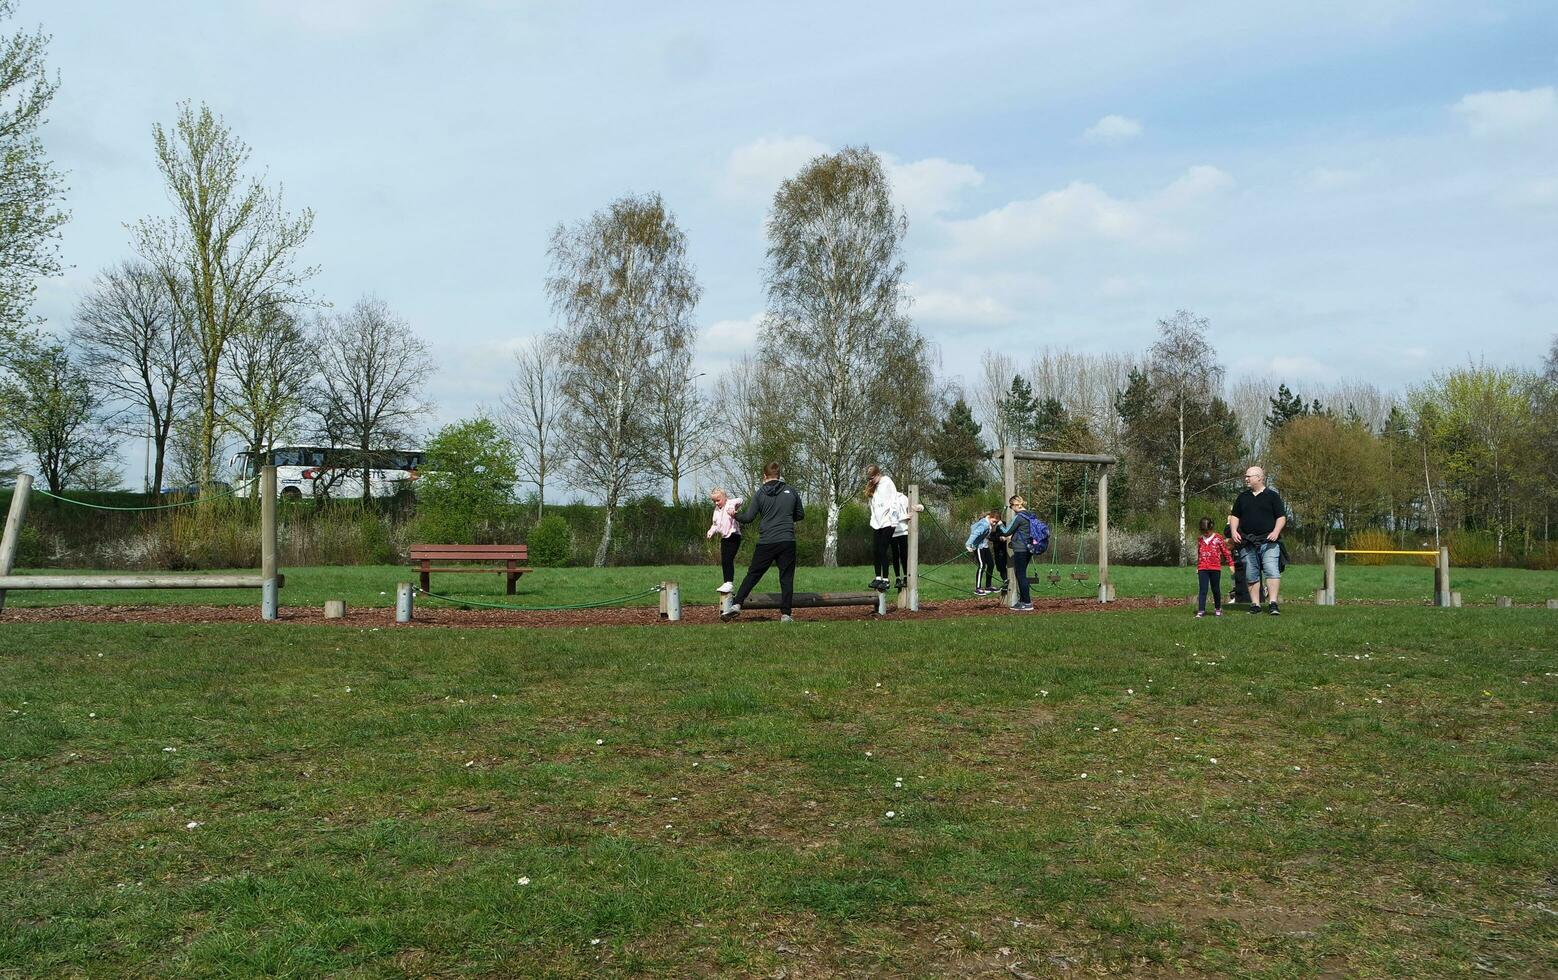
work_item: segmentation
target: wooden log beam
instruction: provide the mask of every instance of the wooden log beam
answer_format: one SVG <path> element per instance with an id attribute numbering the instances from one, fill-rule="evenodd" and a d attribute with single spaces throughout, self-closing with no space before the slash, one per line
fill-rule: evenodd
<path id="1" fill-rule="evenodd" d="M 133 589 L 207 589 L 262 588 L 265 582 L 264 576 L 254 574 L 242 575 L 224 574 L 202 575 L 124 575 L 16 575 L 0 576 L 0 589 L 13 590 L 110 590 Z M 277 587 L 284 585 L 284 576 L 277 574 Z"/>
<path id="2" fill-rule="evenodd" d="M 880 593 L 873 591 L 836 593 L 796 592 L 792 594 L 792 608 L 807 608 L 849 606 L 877 606 Z M 742 604 L 742 610 L 777 609 L 781 607 L 781 593 L 752 593 Z"/>

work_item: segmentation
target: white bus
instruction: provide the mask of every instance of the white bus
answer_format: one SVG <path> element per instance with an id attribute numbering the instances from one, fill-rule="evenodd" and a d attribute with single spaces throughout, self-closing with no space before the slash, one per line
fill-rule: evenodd
<path id="1" fill-rule="evenodd" d="M 258 491 L 254 482 L 264 464 L 276 466 L 279 495 L 286 500 L 326 496 L 335 499 L 354 499 L 363 496 L 363 472 L 368 469 L 370 495 L 376 497 L 393 496 L 409 483 L 418 479 L 423 462 L 423 451 L 411 449 L 371 450 L 365 466 L 361 450 L 313 446 L 281 446 L 259 454 L 243 451 L 234 455 L 230 461 L 234 474 L 235 496 L 250 496 Z"/>

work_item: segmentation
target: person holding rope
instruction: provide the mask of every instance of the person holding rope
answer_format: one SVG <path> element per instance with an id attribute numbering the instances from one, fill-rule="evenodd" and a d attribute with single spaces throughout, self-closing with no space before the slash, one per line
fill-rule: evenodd
<path id="1" fill-rule="evenodd" d="M 711 538 L 718 534 L 720 538 L 720 552 L 723 581 L 716 591 L 722 594 L 731 593 L 733 586 L 735 558 L 741 544 L 742 534 L 740 524 L 734 519 L 743 502 L 742 498 L 729 498 L 724 488 L 715 488 L 709 495 L 714 508 L 711 526 L 706 533 L 706 538 Z"/>
<path id="2" fill-rule="evenodd" d="M 899 512 L 899 493 L 892 479 L 884 474 L 878 465 L 872 464 L 865 469 L 866 483 L 864 492 L 870 507 L 870 524 L 873 534 L 874 575 L 869 588 L 879 591 L 886 591 L 890 584 L 889 573 L 891 567 L 889 557 L 895 528 L 902 516 Z"/>
<path id="3" fill-rule="evenodd" d="M 772 564 L 778 567 L 781 592 L 781 622 L 791 622 L 794 571 L 797 545 L 794 524 L 804 518 L 804 508 L 799 494 L 780 479 L 781 467 L 777 461 L 766 463 L 763 471 L 764 483 L 735 517 L 739 524 L 744 525 L 760 518 L 760 532 L 747 573 L 731 604 L 720 616 L 724 620 L 734 619 L 741 611 L 741 605 Z"/>
<path id="4" fill-rule="evenodd" d="M 1042 554 L 1047 546 L 1048 528 L 1038 517 L 1027 510 L 1025 499 L 1019 495 L 1013 495 L 1007 503 L 1014 513 L 1011 522 L 1001 527 L 1000 533 L 1010 540 L 1013 566 L 1018 588 L 1018 603 L 1011 608 L 1015 611 L 1033 611 L 1030 586 L 1027 574 L 1029 563 L 1035 554 Z"/>
<path id="5" fill-rule="evenodd" d="M 1263 582 L 1269 602 L 1268 609 L 1270 615 L 1279 615 L 1280 557 L 1280 536 L 1287 522 L 1285 506 L 1277 492 L 1266 486 L 1264 469 L 1258 466 L 1250 466 L 1244 475 L 1246 486 L 1234 503 L 1229 519 L 1233 540 L 1244 547 L 1245 577 L 1251 592 L 1250 615 L 1256 615 L 1263 611 L 1255 588 Z"/>

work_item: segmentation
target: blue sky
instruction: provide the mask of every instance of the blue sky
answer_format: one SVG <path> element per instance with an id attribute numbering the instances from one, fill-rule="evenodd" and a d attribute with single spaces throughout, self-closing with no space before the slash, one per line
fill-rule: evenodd
<path id="1" fill-rule="evenodd" d="M 1536 364 L 1558 325 L 1558 8 L 1550 3 L 1363 1 L 1291 4 L 1234 2 L 908 4 L 537 4 L 482 0 L 142 0 L 22 0 L 18 24 L 43 23 L 63 83 L 44 136 L 49 154 L 69 175 L 68 274 L 41 287 L 36 311 L 61 330 L 95 271 L 130 254 L 124 224 L 169 208 L 152 162 L 151 125 L 173 120 L 179 99 L 206 101 L 253 147 L 253 162 L 318 219 L 305 259 L 321 268 L 315 291 L 338 307 L 374 292 L 407 318 L 437 351 L 439 422 L 467 415 L 502 391 L 509 351 L 552 322 L 542 289 L 549 233 L 627 192 L 659 191 L 681 221 L 702 285 L 700 361 L 711 376 L 751 344 L 762 308 L 763 215 L 777 183 L 821 150 L 864 142 L 886 157 L 910 225 L 906 256 L 916 322 L 939 345 L 945 374 L 973 378 L 982 349 L 1027 349 L 1140 350 L 1153 340 L 1155 319 L 1185 307 L 1207 317 L 1231 375 L 1274 375 L 1302 387 L 1360 376 L 1394 389 L 1470 359 Z"/>

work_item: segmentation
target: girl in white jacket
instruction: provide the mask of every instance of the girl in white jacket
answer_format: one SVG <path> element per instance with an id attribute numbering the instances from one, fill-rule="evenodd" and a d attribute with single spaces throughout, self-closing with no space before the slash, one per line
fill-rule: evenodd
<path id="1" fill-rule="evenodd" d="M 901 496 L 891 478 L 885 475 L 875 463 L 866 468 L 865 474 L 867 482 L 864 492 L 870 506 L 870 524 L 873 534 L 874 577 L 869 588 L 885 592 L 890 584 L 889 573 L 891 566 L 889 556 L 896 526 L 906 515 L 900 511 L 899 501 Z"/>

